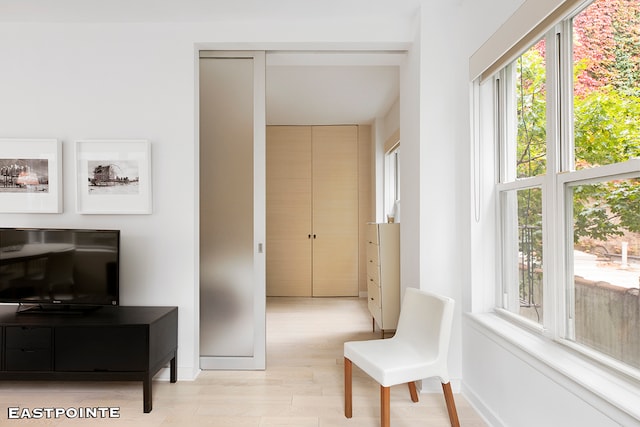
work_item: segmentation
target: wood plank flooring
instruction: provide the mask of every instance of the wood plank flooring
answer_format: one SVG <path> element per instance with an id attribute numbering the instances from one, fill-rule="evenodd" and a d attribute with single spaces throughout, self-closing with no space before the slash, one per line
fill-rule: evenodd
<path id="1" fill-rule="evenodd" d="M 195 381 L 179 381 L 175 384 L 155 380 L 153 390 L 153 411 L 147 415 L 142 412 L 142 388 L 139 382 L 0 382 L 0 425 L 75 426 L 96 425 L 144 427 L 148 426 L 177 427 L 193 426 L 238 427 L 379 427 L 379 386 L 354 366 L 353 401 L 353 419 L 345 419 L 343 410 L 343 365 L 342 346 L 345 341 L 380 337 L 380 332 L 373 333 L 365 298 L 269 298 L 267 304 L 267 369 L 263 371 L 203 371 Z M 391 423 L 393 427 L 424 426 L 450 426 L 442 394 L 421 394 L 419 403 L 412 403 L 406 386 L 398 386 L 391 389 Z M 49 407 L 68 408 L 106 406 L 120 408 L 120 417 L 88 420 L 60 418 L 25 420 L 8 420 L 8 407 L 35 408 Z M 487 426 L 460 394 L 455 396 L 461 424 L 467 427 Z"/>

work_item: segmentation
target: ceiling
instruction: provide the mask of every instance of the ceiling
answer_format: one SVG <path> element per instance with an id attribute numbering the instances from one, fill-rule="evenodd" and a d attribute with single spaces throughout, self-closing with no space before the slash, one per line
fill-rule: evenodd
<path id="1" fill-rule="evenodd" d="M 315 21 L 320 20 L 328 20 L 332 22 L 376 19 L 382 22 L 392 22 L 397 18 L 404 22 L 414 15 L 421 0 L 335 0 L 311 1 L 289 0 L 133 0 L 0 0 L 0 22 L 183 22 L 201 22 L 263 20 L 288 22 L 302 19 Z"/>
<path id="2" fill-rule="evenodd" d="M 400 52 L 351 52 L 333 53 L 325 52 L 267 53 L 266 94 L 267 125 L 290 125 L 369 124 L 378 117 L 383 117 L 399 97 L 399 63 L 404 55 Z"/>

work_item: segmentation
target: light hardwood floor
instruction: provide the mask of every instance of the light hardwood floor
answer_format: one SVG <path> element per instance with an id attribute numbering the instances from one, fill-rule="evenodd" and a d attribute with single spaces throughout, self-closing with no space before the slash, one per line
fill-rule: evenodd
<path id="1" fill-rule="evenodd" d="M 379 386 L 354 366 L 353 405 L 353 419 L 345 419 L 343 411 L 343 369 L 342 344 L 346 341 L 380 337 L 380 332 L 373 333 L 371 321 L 366 308 L 366 298 L 269 298 L 267 304 L 267 369 L 263 371 L 203 371 L 195 381 L 179 381 L 175 384 L 155 380 L 153 390 L 153 411 L 147 415 L 142 412 L 142 391 L 140 383 L 113 382 L 0 382 L 0 425 L 77 426 L 94 425 L 143 427 L 147 426 L 286 427 L 379 427 Z M 391 424 L 395 427 L 422 426 L 450 426 L 442 394 L 421 394 L 419 403 L 412 403 L 406 386 L 396 386 L 391 390 Z M 106 406 L 120 408 L 120 419 L 67 419 L 9 420 L 8 407 L 34 408 L 49 407 L 69 408 Z M 460 394 L 455 394 L 461 426 L 478 427 L 486 425 Z"/>

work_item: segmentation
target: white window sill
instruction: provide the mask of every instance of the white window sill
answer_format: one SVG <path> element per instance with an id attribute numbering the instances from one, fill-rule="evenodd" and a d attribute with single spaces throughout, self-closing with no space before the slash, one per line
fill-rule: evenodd
<path id="1" fill-rule="evenodd" d="M 493 313 L 468 314 L 466 316 L 469 326 L 480 332 L 544 374 L 562 384 L 569 390 L 624 425 L 632 421 L 635 425 L 640 419 L 640 383 L 636 380 L 605 367 L 563 345 L 525 329 Z M 612 406 L 621 412 L 617 416 L 611 413 Z"/>

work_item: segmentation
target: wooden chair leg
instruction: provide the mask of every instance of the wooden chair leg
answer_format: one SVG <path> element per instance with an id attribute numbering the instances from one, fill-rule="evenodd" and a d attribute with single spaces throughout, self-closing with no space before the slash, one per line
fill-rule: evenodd
<path id="1" fill-rule="evenodd" d="M 414 402 L 418 402 L 419 400 L 415 383 L 414 381 L 408 383 L 409 391 L 410 391 L 411 399 Z"/>
<path id="2" fill-rule="evenodd" d="M 451 425 L 453 427 L 458 427 L 460 426 L 454 399 L 451 388 L 450 383 L 442 383 L 442 387 L 449 416 Z"/>
<path id="3" fill-rule="evenodd" d="M 381 407 L 381 427 L 390 427 L 390 387 L 385 387 L 381 385 L 380 387 Z"/>
<path id="4" fill-rule="evenodd" d="M 345 418 L 352 418 L 352 361 L 345 357 L 344 360 L 344 376 L 345 410 Z"/>

